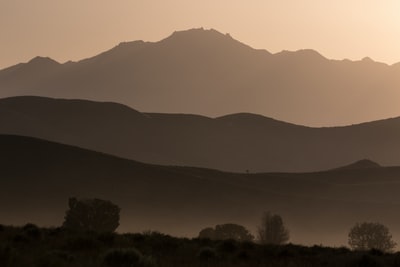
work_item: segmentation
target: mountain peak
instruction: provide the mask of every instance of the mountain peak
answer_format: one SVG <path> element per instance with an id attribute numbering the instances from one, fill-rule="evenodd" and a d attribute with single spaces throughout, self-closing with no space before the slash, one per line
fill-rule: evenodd
<path id="1" fill-rule="evenodd" d="M 382 166 L 375 162 L 371 160 L 367 159 L 363 159 L 342 167 L 340 167 L 335 170 L 354 170 L 365 169 L 378 168 L 382 167 Z"/>
<path id="2" fill-rule="evenodd" d="M 365 62 L 374 62 L 374 60 L 373 60 L 369 57 L 365 57 L 360 61 Z"/>
<path id="3" fill-rule="evenodd" d="M 297 53 L 302 54 L 306 56 L 317 58 L 326 59 L 324 56 L 317 51 L 312 49 L 300 49 L 302 50 L 298 50 Z"/>
<path id="4" fill-rule="evenodd" d="M 176 31 L 171 35 L 165 39 L 160 42 L 182 43 L 186 44 L 191 43 L 189 44 L 212 45 L 230 45 L 234 44 L 235 45 L 239 44 L 244 47 L 250 47 L 238 41 L 231 37 L 229 33 L 224 34 L 214 29 L 194 28 L 188 30 Z"/>
<path id="5" fill-rule="evenodd" d="M 318 52 L 316 50 L 310 49 L 299 49 L 301 50 L 293 51 L 284 50 L 280 52 L 275 54 L 277 56 L 292 56 L 296 57 L 300 59 L 304 59 L 311 60 L 311 59 L 318 60 L 326 60 L 326 58 Z"/>
<path id="6" fill-rule="evenodd" d="M 209 29 L 205 29 L 202 27 L 200 28 L 194 28 L 186 30 L 176 31 L 174 31 L 170 37 L 174 37 L 187 36 L 201 35 L 203 36 L 207 35 L 222 36 L 228 36 L 230 35 L 225 35 L 220 32 L 216 30 L 211 28 Z"/>
<path id="7" fill-rule="evenodd" d="M 28 62 L 28 64 L 42 65 L 47 64 L 45 65 L 54 64 L 59 65 L 60 63 L 48 57 L 44 57 L 39 56 L 35 57 Z"/>

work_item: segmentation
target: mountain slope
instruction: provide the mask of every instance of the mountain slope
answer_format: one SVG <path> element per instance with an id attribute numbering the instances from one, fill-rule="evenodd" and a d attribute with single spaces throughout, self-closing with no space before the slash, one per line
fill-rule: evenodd
<path id="1" fill-rule="evenodd" d="M 21 136 L 0 135 L 0 168 L 1 172 L 0 203 L 0 216 L 3 224 L 22 224 L 29 222 L 45 225 L 61 225 L 67 205 L 67 199 L 72 196 L 83 197 L 96 197 L 111 200 L 122 208 L 120 231 L 141 231 L 150 229 L 176 235 L 195 236 L 203 227 L 228 222 L 243 224 L 254 232 L 259 222 L 262 212 L 268 210 L 281 214 L 291 232 L 292 242 L 308 244 L 330 244 L 341 245 L 346 243 L 348 229 L 357 221 L 379 221 L 388 225 L 396 238 L 400 234 L 398 209 L 400 204 L 400 198 L 397 193 L 400 188 L 400 171 L 399 167 L 334 171 L 292 174 L 284 173 L 256 174 L 235 174 L 206 169 L 183 167 L 167 167 L 144 164 L 78 148 Z"/>
<path id="2" fill-rule="evenodd" d="M 315 171 L 335 168 L 363 158 L 369 158 L 385 166 L 400 165 L 400 118 L 389 119 L 344 127 L 322 128 L 313 128 L 295 125 L 248 113 L 233 114 L 213 119 L 197 115 L 177 114 L 141 113 L 126 106 L 109 102 L 103 103 L 78 100 L 67 100 L 36 97 L 14 97 L 0 100 L 0 133 L 30 136 L 77 146 L 126 158 L 156 164 L 193 166 L 240 172 L 256 172 L 275 171 L 292 172 Z"/>
<path id="3" fill-rule="evenodd" d="M 125 104 L 143 111 L 191 113 L 212 116 L 241 112 L 257 113 L 304 125 L 341 125 L 396 116 L 400 115 L 400 108 L 397 102 L 399 98 L 400 70 L 396 65 L 390 66 L 370 60 L 353 61 L 345 60 L 341 61 L 329 60 L 312 50 L 301 50 L 294 52 L 283 51 L 279 53 L 272 54 L 264 50 L 256 50 L 214 30 L 193 29 L 188 31 L 176 32 L 161 41 L 153 43 L 140 41 L 122 43 L 108 51 L 82 61 L 63 64 L 51 64 L 50 59 L 46 60 L 48 64 L 37 64 L 36 60 L 0 71 L 0 97 L 23 95 L 32 95 L 112 101 Z"/>

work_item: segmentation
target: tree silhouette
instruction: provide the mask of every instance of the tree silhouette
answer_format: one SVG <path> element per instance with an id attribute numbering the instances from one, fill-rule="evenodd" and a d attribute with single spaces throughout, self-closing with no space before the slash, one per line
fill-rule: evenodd
<path id="1" fill-rule="evenodd" d="M 78 231 L 112 232 L 114 232 L 119 225 L 120 214 L 120 208 L 116 205 L 109 201 L 98 199 L 83 199 L 79 200 L 76 198 L 69 198 L 69 210 L 66 211 L 65 220 L 62 227 Z"/>
<path id="2" fill-rule="evenodd" d="M 200 231 L 199 236 L 199 238 L 206 238 L 216 240 L 228 240 L 230 239 L 238 241 L 252 241 L 254 238 L 248 230 L 244 227 L 240 225 L 231 223 L 226 223 L 228 224 L 216 225 L 215 229 L 214 229 L 210 227 L 204 229 Z"/>
<path id="3" fill-rule="evenodd" d="M 378 223 L 371 223 L 365 222 L 363 223 L 358 223 L 352 227 L 348 235 L 348 240 L 350 247 L 356 250 L 364 250 L 377 249 L 386 252 L 392 251 L 396 244 L 393 240 L 388 228 L 382 224 Z"/>
<path id="4" fill-rule="evenodd" d="M 280 245 L 286 243 L 289 239 L 289 230 L 285 227 L 282 219 L 280 215 L 269 213 L 271 212 L 265 212 L 262 217 L 261 225 L 258 228 L 258 237 L 259 241 L 263 244 L 271 244 Z"/>
<path id="5" fill-rule="evenodd" d="M 209 239 L 214 240 L 215 238 L 215 231 L 212 227 L 208 227 L 203 229 L 199 232 L 199 238 L 204 239 Z"/>

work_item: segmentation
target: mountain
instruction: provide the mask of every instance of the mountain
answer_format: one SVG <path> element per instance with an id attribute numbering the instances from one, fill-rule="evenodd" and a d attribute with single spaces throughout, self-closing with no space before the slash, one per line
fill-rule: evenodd
<path id="1" fill-rule="evenodd" d="M 146 42 L 140 41 L 124 42 L 109 50 L 93 57 L 76 62 L 61 64 L 47 58 L 36 58 L 29 62 L 20 64 L 0 71 L 0 97 L 24 95 L 32 95 L 62 98 L 72 98 L 119 102 L 143 111 L 177 113 L 191 113 L 214 117 L 237 112 L 246 112 L 260 114 L 299 124 L 313 126 L 343 125 L 397 116 L 400 114 L 399 100 L 400 72 L 399 63 L 391 66 L 368 59 L 358 61 L 342 60 L 330 60 L 313 50 L 305 49 L 294 52 L 286 51 L 272 54 L 265 50 L 254 49 L 234 39 L 228 34 L 222 34 L 215 30 L 193 29 L 175 32 L 170 36 L 158 42 Z"/>
<path id="2" fill-rule="evenodd" d="M 338 168 L 336 169 L 339 170 L 350 170 L 367 169 L 380 168 L 381 166 L 377 163 L 367 159 L 363 159 L 348 165 Z"/>
<path id="3" fill-rule="evenodd" d="M 281 214 L 291 232 L 291 241 L 295 243 L 344 245 L 347 241 L 347 234 L 351 226 L 358 221 L 377 221 L 388 225 L 396 240 L 400 235 L 400 216 L 398 212 L 400 203 L 400 167 L 331 171 L 292 174 L 286 173 L 243 174 L 228 173 L 214 170 L 188 167 L 170 167 L 145 164 L 74 147 L 32 138 L 8 135 L 0 135 L 0 167 L 1 173 L 0 202 L 0 216 L 2 224 L 23 224 L 30 222 L 41 225 L 56 226 L 62 223 L 69 197 L 95 197 L 110 200 L 121 207 L 121 223 L 118 231 L 141 231 L 150 229 L 180 236 L 196 236 L 202 228 L 228 222 L 239 223 L 255 232 L 262 213 L 267 210 Z"/>
<path id="4" fill-rule="evenodd" d="M 126 158 L 154 164 L 203 167 L 238 172 L 297 172 L 316 171 L 336 168 L 358 160 L 367 158 L 386 166 L 400 165 L 400 117 L 344 127 L 320 128 L 305 127 L 276 120 L 259 115 L 244 113 L 233 114 L 215 118 L 186 114 L 141 113 L 124 105 L 108 102 L 96 102 L 84 100 L 75 100 L 55 99 L 31 96 L 0 99 L 0 133 L 30 136 L 89 149 Z"/>

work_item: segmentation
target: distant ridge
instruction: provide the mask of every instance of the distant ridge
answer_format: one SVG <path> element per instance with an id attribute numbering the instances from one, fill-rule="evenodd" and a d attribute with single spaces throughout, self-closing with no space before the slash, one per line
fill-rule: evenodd
<path id="1" fill-rule="evenodd" d="M 371 121 L 400 115 L 400 105 L 398 105 L 400 82 L 400 64 L 389 65 L 364 58 L 357 61 L 328 59 L 313 49 L 304 49 L 292 52 L 286 51 L 272 54 L 266 50 L 255 49 L 235 39 L 228 34 L 223 34 L 213 29 L 204 29 L 200 28 L 175 32 L 166 38 L 156 42 L 135 41 L 122 43 L 98 55 L 76 62 L 58 63 L 51 59 L 42 57 L 4 69 L 0 71 L 0 98 L 21 95 L 31 95 L 61 98 L 86 99 L 121 103 L 142 111 L 158 113 L 188 113 L 213 117 L 240 112 L 259 114 L 302 125 L 317 126 L 348 125 L 366 121 Z"/>
<path id="2" fill-rule="evenodd" d="M 0 212 L 1 224 L 23 225 L 28 222 L 48 226 L 61 226 L 69 197 L 91 198 L 95 197 L 112 201 L 121 207 L 121 223 L 118 232 L 140 232 L 149 229 L 179 236 L 195 237 L 203 227 L 232 221 L 247 226 L 254 234 L 261 215 L 266 210 L 278 211 L 285 218 L 285 222 L 293 234 L 292 242 L 307 244 L 345 244 L 349 225 L 361 220 L 373 220 L 377 218 L 393 225 L 391 229 L 394 233 L 399 232 L 400 218 L 398 210 L 400 183 L 400 167 L 377 168 L 372 172 L 366 169 L 291 174 L 287 173 L 232 173 L 200 168 L 165 166 L 143 163 L 119 158 L 104 154 L 34 138 L 0 134 L 0 167 L 1 173 L 0 200 Z"/>
<path id="3" fill-rule="evenodd" d="M 0 133 L 30 136 L 76 146 L 125 158 L 155 164 L 202 167 L 237 172 L 302 172 L 328 170 L 357 161 L 361 158 L 372 158 L 385 166 L 393 166 L 400 165 L 400 118 L 393 118 L 343 127 L 315 128 L 297 125 L 250 113 L 240 113 L 214 118 L 199 115 L 156 113 L 144 113 L 118 103 L 80 100 L 55 99 L 31 96 L 27 97 L 22 96 L 0 99 Z M 372 165 L 361 162 L 352 167 Z"/>

